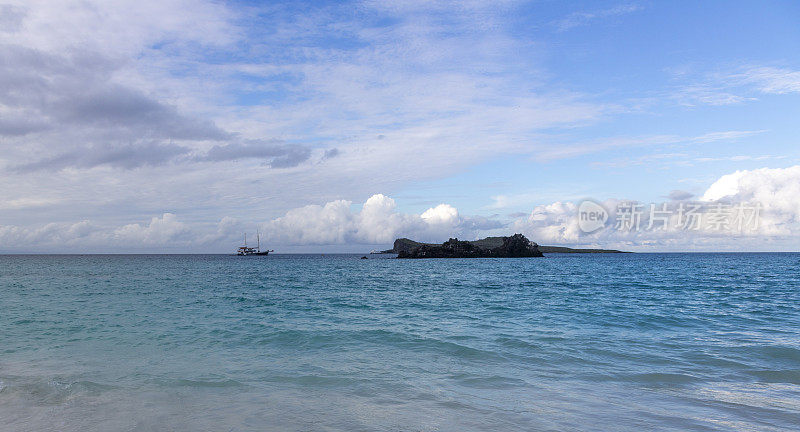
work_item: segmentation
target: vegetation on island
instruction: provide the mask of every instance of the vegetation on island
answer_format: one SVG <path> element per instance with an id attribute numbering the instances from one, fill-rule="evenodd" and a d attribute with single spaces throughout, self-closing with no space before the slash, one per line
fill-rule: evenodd
<path id="1" fill-rule="evenodd" d="M 483 239 L 471 241 L 464 241 L 456 239 L 451 239 L 442 244 L 423 243 L 404 238 L 396 239 L 392 249 L 386 250 L 381 253 L 392 253 L 397 254 L 398 258 L 449 257 L 501 257 L 512 256 L 513 250 L 517 250 L 527 241 L 531 249 L 536 249 L 540 254 L 549 253 L 625 253 L 619 250 L 601 249 L 580 249 L 557 246 L 543 246 L 529 241 L 523 234 L 516 234 L 509 237 L 488 237 Z M 510 250 L 507 241 L 512 245 Z"/>
<path id="2" fill-rule="evenodd" d="M 461 241 L 456 238 L 452 238 L 440 245 L 423 244 L 419 243 L 410 248 L 403 247 L 403 243 L 400 238 L 395 243 L 395 248 L 400 243 L 398 258 L 484 258 L 497 257 L 501 258 L 534 257 L 540 257 L 544 256 L 536 243 L 530 241 L 523 234 L 515 234 L 508 237 L 502 237 L 502 243 L 488 247 L 469 241 Z"/>

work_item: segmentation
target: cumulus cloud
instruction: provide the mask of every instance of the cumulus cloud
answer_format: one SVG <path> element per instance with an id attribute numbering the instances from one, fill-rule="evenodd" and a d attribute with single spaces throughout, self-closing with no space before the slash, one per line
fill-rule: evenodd
<path id="1" fill-rule="evenodd" d="M 723 176 L 712 184 L 703 195 L 702 200 L 715 202 L 719 201 L 732 203 L 741 202 L 759 203 L 763 208 L 763 230 L 768 233 L 783 234 L 798 233 L 796 224 L 800 221 L 800 166 L 774 169 L 765 168 L 754 170 L 742 170 Z"/>
<path id="2" fill-rule="evenodd" d="M 91 219 L 96 230 L 76 241 L 98 244 L 122 237 L 135 244 L 153 224 L 139 219 L 168 211 L 182 217 L 191 212 L 192 237 L 212 244 L 257 221 L 234 221 L 225 215 L 284 215 L 263 225 L 288 244 L 340 244 L 344 242 L 384 242 L 402 234 L 438 242 L 448 235 L 470 236 L 505 227 L 507 218 L 465 216 L 446 203 L 415 215 L 398 211 L 389 197 L 373 197 L 356 210 L 351 203 L 376 191 L 397 191 L 416 181 L 446 177 L 493 158 L 522 155 L 545 161 L 646 144 L 636 137 L 605 143 L 570 138 L 575 130 L 621 111 L 600 92 L 576 92 L 539 62 L 546 44 L 515 31 L 517 3 L 441 2 L 331 4 L 319 12 L 289 2 L 264 6 L 201 0 L 64 0 L 5 0 L 0 8 L 0 150 L 2 223 L 29 225 L 3 228 L 26 237 L 42 227 L 36 224 L 63 218 L 66 222 L 48 227 L 69 237 L 71 221 Z M 754 70 L 737 81 L 761 92 L 793 93 L 792 71 Z M 563 242 L 576 238 L 573 231 L 556 227 L 558 208 L 542 209 L 534 221 Z M 635 11 L 636 6 L 622 6 L 572 16 L 565 28 Z M 656 136 L 649 144 L 668 146 L 688 139 Z M 731 138 L 732 131 L 723 136 L 699 136 L 693 144 Z M 177 221 L 161 215 L 155 227 Z M 512 198 L 498 195 L 498 209 Z M 115 235 L 118 225 L 137 221 Z"/>
<path id="3" fill-rule="evenodd" d="M 382 194 L 377 194 L 370 197 L 364 204 L 359 214 L 355 218 L 356 230 L 354 237 L 365 243 L 377 244 L 391 242 L 398 231 L 408 226 L 414 222 L 412 217 L 397 213 L 397 206 L 395 200 Z"/>
<path id="4" fill-rule="evenodd" d="M 787 168 L 744 170 L 723 176 L 709 186 L 698 202 L 687 201 L 692 195 L 683 191 L 673 191 L 669 199 L 678 199 L 681 203 L 643 203 L 632 200 L 607 199 L 602 204 L 609 214 L 609 222 L 597 232 L 586 233 L 581 230 L 578 222 L 577 205 L 571 202 L 560 202 L 537 206 L 529 215 L 515 220 L 511 226 L 515 231 L 520 231 L 543 244 L 599 245 L 617 245 L 630 248 L 650 247 L 663 249 L 720 248 L 735 248 L 744 239 L 756 248 L 763 241 L 788 240 L 800 234 L 800 165 Z M 637 205 L 639 229 L 619 229 L 620 220 L 630 221 L 619 212 L 628 210 Z M 687 214 L 691 208 L 696 208 L 697 218 L 692 220 Z"/>
<path id="5" fill-rule="evenodd" d="M 332 201 L 324 205 L 310 205 L 288 211 L 285 215 L 260 225 L 262 230 L 271 240 L 292 244 L 343 244 L 347 243 L 366 244 L 388 244 L 400 236 L 409 236 L 426 240 L 439 240 L 455 233 L 462 232 L 461 225 L 464 220 L 453 206 L 442 204 L 428 209 L 420 215 L 398 213 L 395 200 L 382 194 L 377 194 L 370 197 L 357 212 L 351 210 L 352 202 L 343 200 Z"/>
<path id="6" fill-rule="evenodd" d="M 89 240 L 100 229 L 89 221 L 85 220 L 74 223 L 49 223 L 39 227 L 31 228 L 27 228 L 16 226 L 0 225 L 0 248 L 14 247 L 15 248 L 24 248 L 33 245 L 54 245 L 59 244 L 69 246 L 84 243 Z"/>
<path id="7" fill-rule="evenodd" d="M 71 223 L 50 223 L 35 227 L 27 227 L 8 225 L 0 225 L 0 251 L 6 252 L 51 251 L 69 252 L 76 248 L 94 251 L 127 252 L 149 247 L 158 249 L 149 249 L 153 251 L 176 244 L 189 245 L 194 239 L 187 234 L 192 230 L 188 225 L 178 220 L 177 215 L 165 213 L 160 216 L 154 217 L 147 223 L 141 224 L 137 223 L 116 227 L 102 226 L 88 220 Z"/>
<path id="8" fill-rule="evenodd" d="M 371 244 L 391 244 L 396 238 L 407 237 L 422 241 L 441 242 L 453 236 L 470 239 L 474 239 L 480 234 L 504 228 L 506 223 L 490 217 L 460 215 L 455 207 L 443 203 L 427 209 L 419 214 L 402 213 L 398 210 L 395 200 L 382 194 L 375 194 L 365 201 L 358 211 L 354 211 L 352 202 L 343 200 L 332 201 L 324 205 L 310 205 L 288 211 L 284 216 L 265 222 L 259 226 L 264 237 L 279 243 L 309 245 Z"/>
<path id="9" fill-rule="evenodd" d="M 382 2 L 334 5 L 313 13 L 291 3 L 264 6 L 189 0 L 133 1 L 70 0 L 58 2 L 35 0 L 6 0 L 2 10 L 0 57 L 0 167 L 8 186 L 0 192 L 0 202 L 21 202 L 26 198 L 61 199 L 61 208 L 35 209 L 40 218 L 48 211 L 109 223 L 132 214 L 147 215 L 165 201 L 179 209 L 204 208 L 207 224 L 232 212 L 279 214 L 306 203 L 367 196 L 375 190 L 395 190 L 410 182 L 449 175 L 490 156 L 541 151 L 531 136 L 537 130 L 586 124 L 600 118 L 608 108 L 594 98 L 549 84 L 530 56 L 518 56 L 533 45 L 503 31 L 516 4 L 430 4 L 387 5 Z M 26 223 L 35 210 L 16 209 L 15 223 Z M 498 224 L 475 220 L 475 226 Z M 270 196 L 265 198 L 264 185 L 270 185 Z M 263 166 L 282 169 L 249 169 Z"/>
<path id="10" fill-rule="evenodd" d="M 574 203 L 558 201 L 547 205 L 536 206 L 532 212 L 526 217 L 515 220 L 512 225 L 514 232 L 522 232 L 540 244 L 575 244 L 581 241 L 581 233 L 578 226 L 577 215 L 577 207 Z"/>
<path id="11" fill-rule="evenodd" d="M 426 221 L 426 223 L 434 225 L 451 225 L 458 220 L 459 217 L 457 209 L 447 204 L 440 204 L 435 207 L 430 208 L 421 214 L 421 218 Z"/>
<path id="12" fill-rule="evenodd" d="M 596 231 L 588 233 L 581 231 L 577 215 L 578 206 L 575 202 L 561 201 L 537 206 L 527 215 L 512 214 L 510 223 L 492 217 L 464 216 L 454 207 L 444 203 L 429 208 L 419 214 L 399 212 L 395 199 L 377 193 L 356 208 L 350 200 L 336 200 L 320 205 L 308 205 L 287 211 L 284 215 L 258 224 L 263 240 L 271 245 L 389 245 L 396 237 L 408 237 L 423 241 L 440 242 L 452 236 L 469 239 L 520 232 L 541 244 L 586 246 L 635 250 L 738 250 L 789 241 L 800 235 L 800 165 L 787 168 L 744 170 L 723 176 L 709 186 L 699 201 L 689 201 L 686 192 L 674 191 L 675 198 L 688 199 L 664 203 L 643 203 L 632 200 L 610 199 L 600 203 L 609 213 L 607 225 Z M 52 223 L 37 227 L 0 226 L 0 248 L 17 247 L 37 242 L 43 245 L 113 246 L 123 251 L 145 247 L 167 247 L 178 244 L 186 247 L 213 246 L 226 250 L 239 241 L 242 232 L 252 230 L 252 225 L 230 217 L 223 218 L 214 226 L 183 223 L 174 213 L 165 213 L 145 223 L 128 224 L 120 227 L 101 227 L 89 221 L 73 223 Z M 742 209 L 747 212 L 758 208 L 758 216 L 737 231 L 735 220 L 728 219 L 724 230 L 715 229 L 713 216 L 724 210 Z M 624 210 L 638 205 L 638 229 L 626 229 L 618 227 Z M 699 219 L 690 219 L 687 212 L 696 205 Z M 669 213 L 661 214 L 663 206 L 668 206 Z"/>
<path id="13" fill-rule="evenodd" d="M 169 213 L 165 213 L 160 217 L 153 217 L 149 223 L 145 225 L 135 224 L 129 224 L 116 229 L 112 234 L 113 238 L 117 243 L 124 244 L 130 244 L 134 246 L 149 245 L 163 245 L 178 241 L 186 243 L 191 239 L 181 238 L 188 233 L 189 229 L 186 224 L 179 221 L 176 215 Z"/>

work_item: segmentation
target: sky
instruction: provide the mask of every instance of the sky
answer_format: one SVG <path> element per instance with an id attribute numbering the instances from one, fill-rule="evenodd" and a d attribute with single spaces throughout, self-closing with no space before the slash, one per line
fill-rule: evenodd
<path id="1" fill-rule="evenodd" d="M 800 250 L 800 3 L 792 1 L 497 1 L 423 1 L 287 2 L 172 0 L 69 1 L 0 0 L 0 253 L 228 253 L 259 231 L 264 245 L 279 252 L 361 252 L 389 247 L 397 236 L 439 242 L 451 237 L 470 239 L 521 232 L 540 244 L 614 248 L 643 252 L 672 251 Z M 607 223 L 588 233 L 578 218 L 583 201 L 590 200 L 606 211 Z M 680 209 L 695 205 L 705 220 L 688 228 Z M 709 221 L 724 207 L 729 217 L 722 229 Z M 654 208 L 671 212 L 660 231 Z M 751 210 L 745 228 L 734 210 Z M 641 226 L 625 219 L 641 210 Z"/>

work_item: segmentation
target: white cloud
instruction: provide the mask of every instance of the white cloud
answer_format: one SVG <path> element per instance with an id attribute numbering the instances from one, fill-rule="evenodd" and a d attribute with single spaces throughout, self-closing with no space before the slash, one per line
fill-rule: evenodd
<path id="1" fill-rule="evenodd" d="M 715 85 L 708 83 L 703 83 L 684 86 L 670 95 L 670 97 L 682 105 L 689 107 L 701 105 L 720 106 L 733 105 L 756 100 L 755 97 L 742 96 L 729 89 L 723 85 Z"/>
<path id="2" fill-rule="evenodd" d="M 230 23 L 234 16 L 228 8 L 214 2 L 186 0 L 166 0 L 152 1 L 120 0 L 112 2 L 91 0 L 71 0 L 54 2 L 47 0 L 5 0 L 21 14 L 15 34 L 29 46 L 45 50 L 62 51 L 82 46 L 92 50 L 115 51 L 127 55 L 140 53 L 142 48 L 152 44 L 168 42 L 180 44 L 196 43 L 213 46 L 222 46 L 233 42 L 241 35 Z"/>
<path id="3" fill-rule="evenodd" d="M 743 170 L 723 176 L 711 185 L 701 198 L 706 201 L 718 201 L 759 203 L 763 208 L 762 232 L 772 234 L 795 235 L 800 234 L 797 224 L 800 220 L 800 165 L 787 168 L 771 169 Z"/>
<path id="4" fill-rule="evenodd" d="M 720 73 L 704 73 L 694 78 L 694 82 L 682 85 L 668 96 L 686 106 L 708 105 L 713 106 L 732 105 L 755 101 L 762 95 L 800 93 L 800 71 L 783 67 L 761 66 L 743 66 L 734 68 L 732 72 Z M 676 75 L 682 81 L 686 79 L 686 72 L 682 71 Z"/>
<path id="5" fill-rule="evenodd" d="M 89 221 L 85 220 L 73 223 L 49 223 L 41 226 L 28 228 L 18 226 L 0 225 L 0 250 L 7 252 L 28 252 L 32 246 L 34 248 L 44 245 L 51 247 L 55 245 L 70 247 L 81 246 L 94 241 L 99 229 Z"/>
<path id="6" fill-rule="evenodd" d="M 447 204 L 442 204 L 428 209 L 420 215 L 399 213 L 394 200 L 382 194 L 377 194 L 370 197 L 357 213 L 351 210 L 352 205 L 351 201 L 339 200 L 330 202 L 324 205 L 310 205 L 289 211 L 283 216 L 261 224 L 262 233 L 273 242 L 288 244 L 313 245 L 330 245 L 351 243 L 358 244 L 389 244 L 397 237 L 406 236 L 428 241 L 438 241 L 449 236 L 461 234 L 468 235 L 474 233 L 466 223 L 462 229 L 461 224 L 472 220 L 459 216 L 457 209 Z"/>
<path id="7" fill-rule="evenodd" d="M 282 216 L 258 224 L 263 242 L 271 247 L 306 245 L 389 245 L 396 237 L 409 237 L 417 240 L 439 242 L 452 236 L 468 239 L 521 232 L 541 244 L 562 244 L 644 251 L 651 250 L 719 250 L 766 249 L 770 247 L 797 248 L 796 240 L 800 233 L 800 166 L 784 168 L 737 171 L 721 177 L 709 186 L 697 204 L 702 205 L 703 223 L 695 230 L 681 226 L 676 209 L 679 204 L 692 205 L 686 193 L 677 194 L 682 201 L 668 203 L 672 211 L 668 218 L 666 230 L 658 218 L 650 228 L 650 203 L 641 203 L 640 229 L 627 231 L 615 228 L 618 206 L 628 200 L 608 199 L 601 204 L 610 212 L 606 227 L 590 234 L 583 233 L 578 226 L 576 203 L 560 201 L 535 207 L 528 215 L 513 218 L 509 224 L 489 218 L 462 216 L 452 205 L 440 204 L 417 214 L 399 212 L 395 200 L 382 194 L 374 194 L 355 210 L 348 200 L 335 200 L 322 205 L 309 205 L 289 210 Z M 214 225 L 181 222 L 174 213 L 165 213 L 144 224 L 129 224 L 119 227 L 101 227 L 89 221 L 73 223 L 50 223 L 38 227 L 0 226 L 0 250 L 9 251 L 32 244 L 53 248 L 113 248 L 116 252 L 133 250 L 176 247 L 188 248 L 211 247 L 221 251 L 229 250 L 239 242 L 243 231 L 254 231 L 253 226 L 227 216 Z M 760 206 L 759 223 L 739 231 L 714 229 L 709 218 L 721 204 L 735 209 L 739 205 Z M 662 203 L 656 203 L 656 212 Z"/>
<path id="8" fill-rule="evenodd" d="M 141 246 L 160 245 L 164 245 L 173 243 L 177 241 L 185 244 L 192 240 L 185 237 L 189 231 L 187 225 L 179 221 L 176 215 L 169 213 L 165 213 L 160 217 L 153 217 L 148 225 L 133 224 L 128 224 L 114 231 L 112 235 L 115 242 L 123 245 L 129 244 L 135 247 Z"/>
<path id="9" fill-rule="evenodd" d="M 603 115 L 607 106 L 553 84 L 533 56 L 519 56 L 533 45 L 505 31 L 514 2 L 498 6 L 479 2 L 393 5 L 367 1 L 354 12 L 347 4 L 300 13 L 289 3 L 237 10 L 236 4 L 181 0 L 108 2 L 96 0 L 62 1 L 12 1 L 13 7 L 3 9 L 9 25 L 3 36 L 9 67 L 0 70 L 0 161 L 4 181 L 0 201 L 15 210 L 2 221 L 20 224 L 91 218 L 104 227 L 125 218 L 130 222 L 168 211 L 181 215 L 200 207 L 207 225 L 230 214 L 265 214 L 272 217 L 307 203 L 360 198 L 375 190 L 395 191 L 411 182 L 450 175 L 493 156 L 542 152 L 536 132 L 591 123 Z M 382 229 L 361 232 L 360 238 L 385 238 Z M 384 18 L 391 25 L 375 25 L 374 18 Z"/>
<path id="10" fill-rule="evenodd" d="M 420 214 L 401 213 L 392 198 L 376 194 L 355 212 L 351 203 L 379 190 L 391 194 L 411 182 L 444 177 L 489 159 L 519 154 L 542 161 L 576 156 L 613 148 L 733 139 L 751 131 L 732 131 L 689 138 L 661 135 L 591 141 L 548 143 L 545 137 L 596 121 L 617 108 L 598 101 L 602 98 L 562 88 L 566 82 L 543 69 L 542 42 L 521 36 L 513 25 L 514 2 L 494 3 L 476 2 L 366 2 L 355 8 L 333 4 L 300 13 L 287 3 L 236 10 L 237 3 L 181 0 L 135 1 L 74 0 L 62 2 L 10 0 L 0 10 L 0 58 L 0 149 L 2 232 L 0 247 L 34 243 L 50 248 L 57 237 L 63 245 L 165 246 L 170 243 L 220 245 L 237 240 L 241 231 L 267 217 L 263 232 L 289 244 L 385 243 L 402 234 L 437 241 L 449 235 L 470 235 L 502 227 L 499 220 L 464 216 L 445 203 Z M 752 68 L 736 77 L 738 85 L 768 93 L 794 93 L 796 74 L 792 70 Z M 571 227 L 557 228 L 559 209 L 540 209 L 545 237 L 569 242 L 578 237 Z M 562 25 L 566 28 L 639 10 L 637 5 L 625 4 L 610 9 L 572 15 Z M 497 195 L 498 206 L 514 198 Z"/>
<path id="11" fill-rule="evenodd" d="M 409 216 L 397 213 L 396 208 L 397 206 L 394 200 L 382 194 L 377 194 L 370 197 L 364 204 L 361 211 L 355 219 L 356 223 L 356 230 L 354 237 L 361 240 L 362 243 L 377 244 L 385 244 L 393 241 L 398 231 L 404 227 L 413 224 L 413 219 Z"/>
<path id="12" fill-rule="evenodd" d="M 279 243 L 312 244 L 343 244 L 351 237 L 355 229 L 354 222 L 354 216 L 350 211 L 351 202 L 343 200 L 327 202 L 324 206 L 316 205 L 309 205 L 301 208 L 290 210 L 284 216 L 271 221 L 262 227 L 267 237 Z"/>
<path id="13" fill-rule="evenodd" d="M 49 199 L 33 197 L 22 197 L 22 198 L 0 201 L 0 209 L 24 209 L 50 206 L 60 201 L 56 199 Z"/>
<path id="14" fill-rule="evenodd" d="M 797 71 L 785 68 L 769 67 L 752 67 L 737 76 L 744 82 L 754 84 L 762 93 L 773 94 L 800 93 L 800 71 Z"/>
<path id="15" fill-rule="evenodd" d="M 86 221 L 75 223 L 52 223 L 33 228 L 0 225 L 0 251 L 8 252 L 33 245 L 41 249 L 62 251 L 66 247 L 79 247 L 94 250 L 121 252 L 143 250 L 154 251 L 180 248 L 184 251 L 211 248 L 220 251 L 230 250 L 241 241 L 243 232 L 250 232 L 249 240 L 253 242 L 256 227 L 260 232 L 262 245 L 279 246 L 340 245 L 390 245 L 397 237 L 410 237 L 418 240 L 440 242 L 452 236 L 472 238 L 485 231 L 505 226 L 492 218 L 460 216 L 457 209 L 447 204 L 441 204 L 430 208 L 419 214 L 400 213 L 393 199 L 382 194 L 375 194 L 368 199 L 354 212 L 351 201 L 337 200 L 321 205 L 309 205 L 289 210 L 283 216 L 263 222 L 254 226 L 232 217 L 224 217 L 215 225 L 182 222 L 176 214 L 165 213 L 145 223 L 128 224 L 118 227 L 101 227 Z"/>
<path id="16" fill-rule="evenodd" d="M 577 222 L 577 206 L 569 201 L 538 206 L 526 217 L 517 219 L 511 226 L 513 231 L 520 231 L 543 244 L 563 244 L 596 245 L 641 250 L 653 249 L 670 250 L 706 250 L 735 249 L 741 246 L 763 249 L 765 244 L 780 240 L 797 247 L 796 239 L 800 232 L 800 165 L 787 168 L 748 170 L 738 171 L 721 177 L 707 188 L 701 199 L 701 223 L 698 230 L 687 229 L 682 225 L 687 219 L 678 220 L 677 205 L 672 202 L 666 231 L 657 215 L 650 228 L 650 203 L 641 203 L 640 229 L 627 231 L 616 229 L 618 205 L 630 200 L 607 200 L 602 205 L 610 212 L 609 221 L 605 228 L 590 234 L 582 233 Z M 730 229 L 717 229 L 710 218 L 719 209 L 731 209 Z M 754 223 L 739 230 L 735 225 L 737 209 L 743 205 L 745 219 L 749 217 L 756 206 L 760 209 Z M 654 203 L 658 212 L 662 203 Z"/>
<path id="17" fill-rule="evenodd" d="M 765 132 L 764 130 L 732 130 L 728 131 L 717 131 L 695 136 L 657 135 L 634 137 L 612 137 L 589 140 L 580 145 L 551 145 L 548 149 L 536 152 L 535 159 L 543 162 L 573 157 L 621 148 L 638 148 L 664 146 L 679 144 L 687 144 L 708 143 L 722 141 L 733 141 Z M 670 158 L 678 156 L 685 156 L 685 154 L 668 153 L 670 154 L 653 154 L 644 156 L 641 160 L 631 160 L 599 162 L 594 165 L 622 166 L 633 165 L 658 159 Z"/>
<path id="18" fill-rule="evenodd" d="M 459 220 L 459 217 L 457 209 L 447 204 L 440 204 L 435 207 L 427 209 L 420 217 L 427 223 L 433 225 L 440 225 L 451 226 Z"/>
<path id="19" fill-rule="evenodd" d="M 576 12 L 561 20 L 554 23 L 559 31 L 565 31 L 577 27 L 583 26 L 600 19 L 606 19 L 628 14 L 642 10 L 642 6 L 635 4 L 624 4 L 605 9 L 588 12 Z"/>

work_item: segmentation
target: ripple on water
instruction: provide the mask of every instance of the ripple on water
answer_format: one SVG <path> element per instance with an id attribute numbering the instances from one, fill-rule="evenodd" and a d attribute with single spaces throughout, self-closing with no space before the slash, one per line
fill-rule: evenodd
<path id="1" fill-rule="evenodd" d="M 657 254 L 560 256 L 555 253 L 544 260 L 358 260 L 359 256 L 274 256 L 260 261 L 223 256 L 162 256 L 0 257 L 0 330 L 0 416 L 10 431 L 196 430 L 470 430 L 617 430 L 795 431 L 800 421 L 800 273 L 797 254 Z"/>

